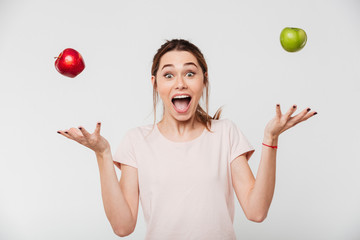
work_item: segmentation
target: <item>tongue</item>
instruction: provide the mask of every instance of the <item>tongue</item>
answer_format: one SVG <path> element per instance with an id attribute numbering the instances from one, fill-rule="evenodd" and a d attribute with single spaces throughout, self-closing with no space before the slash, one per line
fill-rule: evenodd
<path id="1" fill-rule="evenodd" d="M 185 98 L 187 99 L 176 99 L 174 100 L 174 104 L 177 109 L 182 110 L 186 109 L 189 103 L 189 99 Z"/>

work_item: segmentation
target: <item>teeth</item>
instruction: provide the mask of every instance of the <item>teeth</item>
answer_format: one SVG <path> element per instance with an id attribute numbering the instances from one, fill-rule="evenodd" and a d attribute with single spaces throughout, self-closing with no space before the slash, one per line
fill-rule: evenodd
<path id="1" fill-rule="evenodd" d="M 174 99 L 178 99 L 190 97 L 191 96 L 185 95 L 180 95 L 173 98 Z"/>

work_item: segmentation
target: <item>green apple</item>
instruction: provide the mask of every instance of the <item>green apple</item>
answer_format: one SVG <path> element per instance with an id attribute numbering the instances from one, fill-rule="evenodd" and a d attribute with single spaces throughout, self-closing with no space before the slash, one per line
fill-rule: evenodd
<path id="1" fill-rule="evenodd" d="M 286 51 L 291 52 L 295 52 L 301 50 L 305 45 L 307 41 L 307 36 L 304 30 L 299 28 L 285 27 L 282 31 L 280 35 L 280 41 L 282 46 Z"/>

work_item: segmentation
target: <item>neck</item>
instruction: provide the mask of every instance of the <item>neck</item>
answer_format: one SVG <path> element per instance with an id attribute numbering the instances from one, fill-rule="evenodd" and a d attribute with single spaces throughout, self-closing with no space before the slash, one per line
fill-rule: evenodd
<path id="1" fill-rule="evenodd" d="M 194 115 L 190 118 L 189 119 L 184 121 L 180 121 L 171 116 L 165 115 L 164 115 L 162 120 L 158 123 L 158 127 L 162 130 L 162 132 L 166 133 L 175 137 L 183 137 L 190 136 L 194 134 L 194 132 L 198 131 L 204 128 L 204 127 L 200 122 L 196 120 L 195 115 Z"/>

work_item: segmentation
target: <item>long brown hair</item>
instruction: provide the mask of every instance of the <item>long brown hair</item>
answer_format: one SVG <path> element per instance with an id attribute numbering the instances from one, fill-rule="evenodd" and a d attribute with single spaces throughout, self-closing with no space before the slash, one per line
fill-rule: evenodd
<path id="1" fill-rule="evenodd" d="M 151 70 L 151 74 L 155 77 L 155 80 L 153 88 L 153 96 L 154 118 L 154 126 L 156 122 L 156 108 L 159 96 L 156 90 L 157 86 L 156 74 L 159 68 L 160 62 L 161 57 L 166 53 L 170 51 L 185 51 L 189 52 L 194 55 L 200 65 L 204 75 L 204 82 L 206 92 L 206 96 L 205 103 L 206 111 L 205 112 L 198 102 L 195 116 L 198 121 L 205 126 L 208 131 L 210 131 L 211 125 L 211 119 L 217 120 L 221 118 L 220 117 L 222 110 L 221 106 L 217 111 L 212 118 L 208 113 L 208 107 L 209 103 L 208 99 L 209 95 L 209 83 L 207 74 L 204 74 L 208 72 L 207 64 L 202 53 L 201 52 L 198 47 L 186 40 L 182 39 L 175 39 L 171 40 L 168 40 L 159 48 L 157 52 L 154 56 Z"/>

